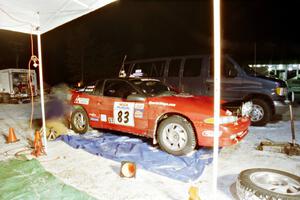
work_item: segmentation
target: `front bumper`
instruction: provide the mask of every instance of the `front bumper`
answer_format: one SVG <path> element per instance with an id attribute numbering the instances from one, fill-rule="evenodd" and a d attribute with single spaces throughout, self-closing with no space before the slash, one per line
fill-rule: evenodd
<path id="1" fill-rule="evenodd" d="M 219 146 L 223 147 L 224 146 L 228 146 L 233 145 L 237 143 L 243 139 L 248 133 L 248 126 L 249 128 L 251 122 L 249 118 L 245 117 L 244 118 L 240 118 L 236 123 L 232 123 L 228 124 L 220 125 L 221 134 L 219 137 Z M 196 126 L 197 136 L 197 142 L 199 146 L 206 146 L 210 147 L 213 146 L 213 134 L 209 135 L 207 134 L 208 132 L 213 133 L 213 125 L 211 124 L 200 123 Z"/>
<path id="2" fill-rule="evenodd" d="M 274 109 L 276 115 L 277 114 L 283 114 L 288 111 L 289 107 L 289 106 L 288 102 L 278 101 L 273 101 L 274 106 L 275 110 Z"/>

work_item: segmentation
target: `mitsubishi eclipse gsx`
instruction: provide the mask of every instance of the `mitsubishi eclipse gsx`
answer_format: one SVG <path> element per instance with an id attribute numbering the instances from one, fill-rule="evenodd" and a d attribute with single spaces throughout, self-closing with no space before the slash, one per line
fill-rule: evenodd
<path id="1" fill-rule="evenodd" d="M 189 153 L 198 146 L 213 146 L 213 126 L 214 122 L 213 113 L 213 98 L 205 96 L 197 96 L 186 94 L 179 94 L 171 90 L 169 87 L 158 80 L 152 79 L 128 78 L 120 78 L 116 79 L 110 79 L 100 80 L 91 85 L 76 91 L 72 91 L 71 101 L 72 109 L 70 123 L 73 130 L 78 133 L 82 134 L 87 132 L 89 126 L 93 128 L 106 129 L 124 132 L 146 137 L 153 138 L 153 144 L 158 143 L 161 149 L 173 155 L 181 155 Z M 249 116 L 252 106 L 251 102 L 245 102 L 238 112 L 234 113 L 221 109 L 220 122 L 219 142 L 220 146 L 226 146 L 236 144 L 247 135 L 250 122 Z"/>

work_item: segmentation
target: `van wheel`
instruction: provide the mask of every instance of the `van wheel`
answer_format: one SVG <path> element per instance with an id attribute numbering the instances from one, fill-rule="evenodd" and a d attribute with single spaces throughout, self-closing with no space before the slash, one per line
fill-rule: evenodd
<path id="1" fill-rule="evenodd" d="M 164 120 L 159 124 L 158 131 L 157 133 L 159 146 L 165 151 L 171 154 L 176 155 L 183 155 L 188 153 L 195 149 L 196 145 L 196 139 L 194 131 L 192 125 L 185 119 L 179 116 L 171 116 Z"/>
<path id="2" fill-rule="evenodd" d="M 71 126 L 72 128 L 76 133 L 83 134 L 87 132 L 89 125 L 89 121 L 86 111 L 82 109 L 78 109 L 74 110 L 71 116 Z"/>
<path id="3" fill-rule="evenodd" d="M 252 169 L 248 169 L 243 171 L 239 174 L 236 186 L 238 196 L 240 200 L 263 200 L 267 199 L 272 200 L 300 200 L 300 177 L 283 171 L 273 169 L 261 168 L 254 168 Z"/>
<path id="4" fill-rule="evenodd" d="M 263 100 L 259 99 L 253 99 L 252 101 L 253 105 L 253 109 L 251 113 L 251 124 L 254 126 L 263 126 L 267 124 L 270 121 L 271 117 L 271 109 L 269 105 Z"/>

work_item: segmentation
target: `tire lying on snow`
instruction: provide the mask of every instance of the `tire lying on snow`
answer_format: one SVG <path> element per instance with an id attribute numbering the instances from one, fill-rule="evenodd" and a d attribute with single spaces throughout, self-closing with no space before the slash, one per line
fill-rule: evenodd
<path id="1" fill-rule="evenodd" d="M 77 133 L 82 134 L 86 133 L 89 127 L 89 119 L 85 110 L 80 108 L 76 108 L 72 113 L 71 118 L 71 126 L 73 130 Z"/>
<path id="2" fill-rule="evenodd" d="M 237 194 L 241 200 L 300 200 L 300 177 L 286 172 L 272 169 L 260 168 L 255 168 L 253 169 L 248 169 L 243 171 L 239 174 L 236 186 Z"/>
<path id="3" fill-rule="evenodd" d="M 196 145 L 196 139 L 195 135 L 194 130 L 190 122 L 188 122 L 185 118 L 175 115 L 170 117 L 169 117 L 162 121 L 159 125 L 157 133 L 157 139 L 160 147 L 165 151 L 171 154 L 176 155 L 183 155 L 188 153 L 195 149 Z"/>

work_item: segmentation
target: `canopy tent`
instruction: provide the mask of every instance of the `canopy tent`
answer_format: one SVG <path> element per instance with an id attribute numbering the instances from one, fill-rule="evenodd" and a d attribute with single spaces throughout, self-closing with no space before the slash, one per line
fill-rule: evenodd
<path id="1" fill-rule="evenodd" d="M 40 82 L 41 103 L 43 126 L 43 138 L 45 146 L 45 151 L 47 148 L 45 129 L 44 95 L 43 90 L 43 72 L 42 65 L 41 42 L 41 34 L 45 33 L 61 25 L 81 16 L 89 13 L 116 0 L 53 0 L 49 1 L 39 0 L 0 0 L 0 29 L 15 31 L 37 35 L 38 39 L 39 74 Z M 213 188 L 214 199 L 217 199 L 216 195 L 217 185 L 218 147 L 219 146 L 218 139 L 219 135 L 220 95 L 220 53 L 221 49 L 220 30 L 220 0 L 213 0 L 214 12 L 214 74 L 214 93 L 215 97 L 214 104 L 214 116 L 215 120 L 214 129 L 214 147 Z"/>
<path id="2" fill-rule="evenodd" d="M 63 24 L 89 13 L 116 0 L 53 0 L 49 1 L 39 0 L 0 0 L 0 28 L 3 29 L 20 32 L 32 34 L 36 34 L 36 35 L 45 33 Z"/>
<path id="3" fill-rule="evenodd" d="M 43 142 L 45 147 L 45 151 L 47 151 L 47 147 L 45 117 L 44 97 L 43 74 L 41 44 L 41 34 L 45 33 L 63 24 L 89 13 L 116 0 L 53 0 L 49 1 L 39 0 L 0 0 L 0 29 L 2 29 L 24 33 L 37 35 L 38 41 L 39 74 L 42 118 L 42 126 Z"/>

